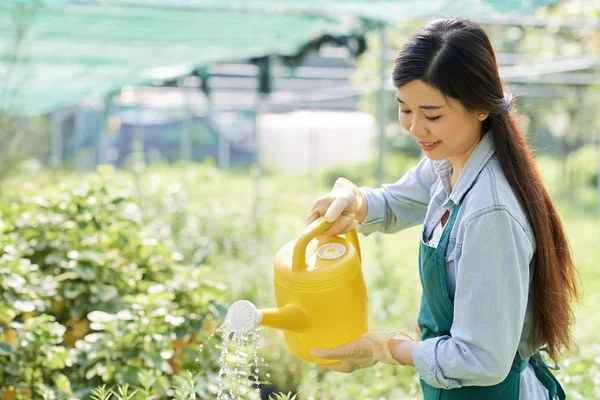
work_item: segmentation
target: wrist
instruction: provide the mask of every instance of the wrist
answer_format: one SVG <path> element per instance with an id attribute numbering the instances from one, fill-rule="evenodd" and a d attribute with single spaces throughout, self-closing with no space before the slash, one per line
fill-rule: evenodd
<path id="1" fill-rule="evenodd" d="M 385 335 L 380 342 L 382 352 L 381 359 L 382 362 L 395 365 L 412 365 L 412 345 L 415 343 L 411 336 L 404 332 L 400 331 L 395 331 Z"/>
<path id="2" fill-rule="evenodd" d="M 336 180 L 333 189 L 345 187 L 350 189 L 354 195 L 356 202 L 355 218 L 360 224 L 364 221 L 367 215 L 368 208 L 366 199 L 360 189 L 352 182 L 345 178 L 341 177 Z"/>
<path id="3" fill-rule="evenodd" d="M 357 210 L 355 214 L 355 219 L 360 223 L 364 222 L 366 218 L 368 209 L 367 208 L 367 203 L 366 199 L 358 187 L 354 186 L 353 191 L 357 201 Z"/>
<path id="4" fill-rule="evenodd" d="M 414 366 L 414 363 L 412 355 L 412 351 L 416 342 L 409 340 L 404 340 L 392 339 L 388 341 L 391 357 L 403 365 L 407 365 Z"/>

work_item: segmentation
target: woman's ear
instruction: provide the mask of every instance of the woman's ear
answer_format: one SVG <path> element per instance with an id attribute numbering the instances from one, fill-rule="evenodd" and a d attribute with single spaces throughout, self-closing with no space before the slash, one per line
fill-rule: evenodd
<path id="1" fill-rule="evenodd" d="M 482 122 L 489 117 L 489 112 L 484 110 L 476 110 L 476 117 L 479 122 Z"/>

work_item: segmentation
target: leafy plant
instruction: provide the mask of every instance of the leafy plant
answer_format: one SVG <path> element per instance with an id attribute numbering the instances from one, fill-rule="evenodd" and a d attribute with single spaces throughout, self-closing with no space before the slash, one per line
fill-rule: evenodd
<path id="1" fill-rule="evenodd" d="M 99 387 L 91 390 L 92 394 L 91 396 L 92 400 L 109 400 L 112 395 L 112 390 L 110 389 L 106 389 L 106 385 L 103 385 Z"/>
<path id="2" fill-rule="evenodd" d="M 273 400 L 295 400 L 297 396 L 297 394 L 292 395 L 291 391 L 286 394 L 282 392 L 280 393 L 276 393 L 275 395 L 271 395 L 269 398 Z"/>
<path id="3" fill-rule="evenodd" d="M 207 377 L 217 370 L 215 350 L 201 351 L 202 344 L 216 328 L 216 321 L 223 319 L 226 308 L 220 303 L 224 287 L 207 280 L 208 266 L 183 264 L 171 241 L 155 239 L 144 224 L 140 208 L 132 196 L 132 187 L 112 184 L 110 172 L 93 177 L 73 188 L 63 188 L 46 196 L 24 196 L 18 203 L 0 205 L 0 335 L 0 390 L 10 387 L 26 396 L 39 392 L 48 397 L 50 392 L 84 395 L 101 384 L 121 385 L 112 395 L 132 399 L 134 395 L 123 385 L 137 385 L 141 372 L 148 370 L 155 374 L 153 378 L 143 375 L 145 394 L 154 386 L 157 396 L 165 396 L 170 383 L 175 382 L 179 373 L 203 363 L 202 373 Z"/>

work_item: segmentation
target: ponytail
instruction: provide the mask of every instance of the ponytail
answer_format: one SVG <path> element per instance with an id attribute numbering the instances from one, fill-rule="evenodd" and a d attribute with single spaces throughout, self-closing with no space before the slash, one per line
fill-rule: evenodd
<path id="1" fill-rule="evenodd" d="M 535 239 L 534 265 L 531 292 L 533 311 L 531 334 L 531 342 L 537 345 L 546 344 L 548 355 L 557 362 L 562 347 L 569 349 L 572 341 L 570 328 L 574 320 L 571 302 L 579 298 L 578 291 L 578 274 L 572 259 L 570 247 L 562 223 L 551 199 L 542 182 L 531 151 L 523 134 L 517 124 L 515 116 L 508 109 L 504 112 L 489 117 L 492 138 L 500 165 L 507 179 L 527 217 Z"/>

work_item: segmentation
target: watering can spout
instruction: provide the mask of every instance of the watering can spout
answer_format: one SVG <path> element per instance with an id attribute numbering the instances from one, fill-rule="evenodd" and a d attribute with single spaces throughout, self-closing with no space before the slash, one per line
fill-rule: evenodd
<path id="1" fill-rule="evenodd" d="M 245 300 L 240 300 L 233 303 L 230 307 L 226 316 L 226 320 L 230 328 L 233 332 L 241 334 L 248 333 L 259 325 L 265 326 L 281 330 L 285 330 L 297 332 L 302 332 L 307 330 L 309 326 L 308 319 L 305 313 L 300 307 L 290 304 L 282 307 L 263 309 L 258 310 L 252 302 Z"/>

